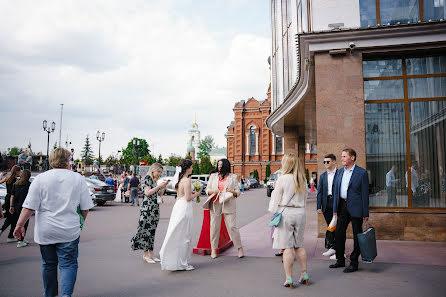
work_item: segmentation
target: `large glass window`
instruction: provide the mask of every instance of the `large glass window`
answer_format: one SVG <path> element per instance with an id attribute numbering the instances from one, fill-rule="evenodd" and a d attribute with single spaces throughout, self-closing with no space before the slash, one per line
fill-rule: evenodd
<path id="1" fill-rule="evenodd" d="M 282 144 L 282 137 L 277 135 L 276 134 L 275 141 L 276 154 L 281 154 L 283 153 Z"/>
<path id="2" fill-rule="evenodd" d="M 405 121 L 404 103 L 379 103 L 377 104 L 365 104 L 365 110 L 366 132 L 366 155 L 367 169 L 369 174 L 370 192 L 370 206 L 408 207 L 408 198 L 404 180 L 404 174 L 407 167 Z"/>
<path id="3" fill-rule="evenodd" d="M 431 21 L 435 21 L 445 19 L 446 11 L 445 4 L 446 0 L 425 0 L 421 1 L 417 0 L 359 0 L 361 28 L 362 27 L 374 26 L 378 24 L 386 25 L 413 23 L 420 21 L 426 22 Z"/>
<path id="4" fill-rule="evenodd" d="M 446 208 L 446 56 L 420 56 L 397 59 L 364 60 L 363 65 L 366 133 L 366 162 L 369 175 L 370 191 L 370 205 L 377 207 Z"/>

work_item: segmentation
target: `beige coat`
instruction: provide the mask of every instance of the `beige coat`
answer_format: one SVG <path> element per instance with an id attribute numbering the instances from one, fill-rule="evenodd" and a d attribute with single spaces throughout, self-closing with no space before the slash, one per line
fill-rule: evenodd
<path id="1" fill-rule="evenodd" d="M 240 195 L 240 189 L 238 181 L 237 175 L 230 173 L 226 181 L 225 188 L 236 192 L 238 198 Z M 236 196 L 223 203 L 222 213 L 236 213 Z M 206 192 L 211 191 L 218 191 L 218 182 L 219 180 L 218 173 L 213 173 L 210 177 L 207 185 Z M 211 199 L 217 194 L 212 194 L 214 195 L 209 196 L 205 203 L 203 205 L 203 209 L 210 209 L 210 205 Z"/>

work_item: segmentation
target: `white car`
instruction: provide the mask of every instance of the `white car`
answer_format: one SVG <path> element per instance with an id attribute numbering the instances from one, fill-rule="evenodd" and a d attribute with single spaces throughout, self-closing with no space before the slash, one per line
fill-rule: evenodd
<path id="1" fill-rule="evenodd" d="M 5 183 L 1 183 L 3 184 L 0 184 L 0 200 L 2 207 L 3 209 L 5 204 L 5 199 L 7 192 Z"/>

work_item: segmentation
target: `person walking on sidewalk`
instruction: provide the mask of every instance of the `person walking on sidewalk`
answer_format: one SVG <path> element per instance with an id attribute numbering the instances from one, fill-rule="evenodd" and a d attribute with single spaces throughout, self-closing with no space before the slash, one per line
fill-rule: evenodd
<path id="1" fill-rule="evenodd" d="M 89 210 L 94 206 L 83 176 L 71 171 L 69 162 L 70 152 L 63 148 L 57 148 L 51 152 L 49 160 L 52 169 L 37 176 L 30 186 L 28 194 L 23 204 L 23 208 L 14 232 L 15 238 L 22 238 L 25 234 L 24 225 L 35 211 L 35 226 L 34 241 L 39 244 L 42 261 L 42 275 L 44 291 L 44 296 L 58 296 L 58 264 L 60 272 L 61 292 L 60 296 L 72 296 L 77 275 L 78 265 L 78 248 L 81 229 L 81 221 L 77 210 L 79 205 L 82 217 L 85 221 Z"/>
<path id="2" fill-rule="evenodd" d="M 308 283 L 309 279 L 307 271 L 307 254 L 303 245 L 306 220 L 306 201 L 308 193 L 307 182 L 305 177 L 304 168 L 301 164 L 301 162 L 296 154 L 285 154 L 282 159 L 281 166 L 282 175 L 277 180 L 269 205 L 269 211 L 273 213 L 282 212 L 282 218 L 279 224 L 275 229 L 274 234 L 273 249 L 284 249 L 283 256 L 283 262 L 286 278 L 284 286 L 292 288 L 294 284 L 292 274 L 293 264 L 295 255 L 301 269 L 299 283 Z"/>
<path id="3" fill-rule="evenodd" d="M 222 215 L 224 214 L 224 218 L 227 229 L 231 239 L 234 243 L 234 247 L 238 249 L 238 257 L 243 259 L 244 255 L 239 230 L 236 225 L 236 198 L 240 196 L 240 190 L 237 175 L 231 173 L 231 166 L 229 160 L 225 159 L 220 159 L 214 173 L 211 173 L 206 191 L 209 197 L 202 207 L 210 210 L 210 230 L 211 252 L 211 258 L 216 258 L 219 241 Z M 220 194 L 227 194 L 229 193 L 233 195 L 221 204 L 220 199 Z"/>
<path id="4" fill-rule="evenodd" d="M 337 262 L 328 266 L 331 268 L 345 267 L 345 254 L 346 231 L 350 221 L 352 225 L 354 244 L 354 249 L 350 256 L 350 265 L 344 269 L 344 273 L 350 273 L 358 270 L 359 262 L 360 249 L 357 235 L 362 232 L 362 223 L 368 221 L 369 213 L 369 188 L 368 175 L 366 170 L 360 167 L 355 164 L 356 158 L 356 153 L 352 148 L 347 148 L 342 151 L 341 160 L 344 168 L 339 169 L 339 173 L 334 188 L 334 197 L 333 214 L 338 216 L 337 224 L 335 232 L 336 252 L 336 256 Z"/>
<path id="5" fill-rule="evenodd" d="M 138 189 L 140 181 L 139 180 L 135 173 L 133 171 L 132 176 L 132 177 L 129 182 L 130 191 L 130 195 L 131 199 L 130 201 L 132 206 L 136 205 L 139 206 Z"/>
<path id="6" fill-rule="evenodd" d="M 27 169 L 21 171 L 20 179 L 15 182 L 12 188 L 10 202 L 10 207 L 8 211 L 12 217 L 11 229 L 14 230 L 16 226 L 22 209 L 22 205 L 24 202 L 29 190 L 30 184 L 31 171 Z M 18 238 L 19 241 L 16 248 L 26 247 L 29 243 L 22 237 Z M 24 224 L 25 234 L 28 227 L 29 220 Z"/>
<path id="7" fill-rule="evenodd" d="M 159 205 L 157 201 L 158 195 L 163 195 L 165 189 L 170 181 L 166 181 L 158 185 L 157 186 L 157 181 L 162 174 L 163 170 L 163 166 L 159 163 L 155 163 L 150 166 L 148 173 L 144 178 L 142 186 L 144 193 L 144 197 L 140 211 L 140 215 L 138 223 L 138 227 L 136 235 L 131 240 L 131 246 L 133 250 L 144 250 L 143 260 L 149 263 L 153 264 L 160 261 L 153 253 L 155 236 L 156 231 L 160 216 Z"/>
<path id="8" fill-rule="evenodd" d="M 317 192 L 317 211 L 320 215 L 322 213 L 327 224 L 328 227 L 333 217 L 333 184 L 336 179 L 339 172 L 336 167 L 336 156 L 333 154 L 328 154 L 324 156 L 324 161 L 323 161 L 326 171 L 321 174 Z M 335 233 L 328 230 L 327 229 L 325 237 L 325 248 L 328 250 L 322 254 L 326 256 L 330 257 L 336 255 L 335 238 Z"/>
<path id="9" fill-rule="evenodd" d="M 12 169 L 10 174 L 6 177 L 1 180 L 0 183 L 6 183 L 7 195 L 6 193 L 5 200 L 5 209 L 6 211 L 5 216 L 6 218 L 3 225 L 0 230 L 0 236 L 11 224 L 11 227 L 7 240 L 8 243 L 13 243 L 18 241 L 18 240 L 14 238 L 13 233 L 14 229 L 12 228 L 12 224 L 14 220 L 13 216 L 9 211 L 11 205 L 10 204 L 10 200 L 12 189 L 14 184 L 17 180 L 17 178 L 21 173 L 21 167 L 17 165 L 15 165 Z"/>

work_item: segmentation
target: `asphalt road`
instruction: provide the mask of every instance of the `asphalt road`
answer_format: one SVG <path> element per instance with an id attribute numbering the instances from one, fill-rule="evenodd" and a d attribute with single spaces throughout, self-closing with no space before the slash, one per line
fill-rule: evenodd
<path id="1" fill-rule="evenodd" d="M 80 241 L 79 271 L 74 296 L 101 296 L 108 297 L 155 296 L 159 297 L 188 296 L 200 297 L 221 296 L 269 296 L 401 296 L 445 296 L 446 286 L 444 279 L 446 267 L 432 266 L 374 263 L 359 271 L 352 274 L 345 274 L 340 270 L 331 270 L 327 268 L 327 261 L 309 260 L 310 287 L 302 286 L 292 290 L 281 287 L 284 280 L 283 267 L 279 257 L 266 258 L 246 257 L 242 259 L 235 257 L 223 256 L 213 260 L 208 256 L 193 255 L 191 262 L 197 269 L 189 272 L 166 272 L 160 270 L 159 264 L 149 264 L 142 261 L 142 252 L 131 251 L 130 240 L 135 232 L 139 214 L 139 208 L 119 203 L 113 203 L 102 207 L 96 207 L 88 216 Z M 19 249 L 13 244 L 6 243 L 6 233 L 0 239 L 0 296 L 42 296 L 41 261 L 38 245 L 33 243 L 28 247 Z M 247 191 L 238 201 L 238 226 L 242 227 L 265 214 L 269 200 L 264 189 Z M 171 210 L 174 203 L 174 198 L 167 196 L 161 206 L 161 218 L 155 242 L 155 253 L 159 251 L 166 231 Z M 197 241 L 201 229 L 202 215 L 201 204 L 194 203 L 194 237 Z M 32 217 L 28 237 L 32 241 L 34 219 Z M 294 269 L 296 276 L 299 270 L 296 264 Z"/>

